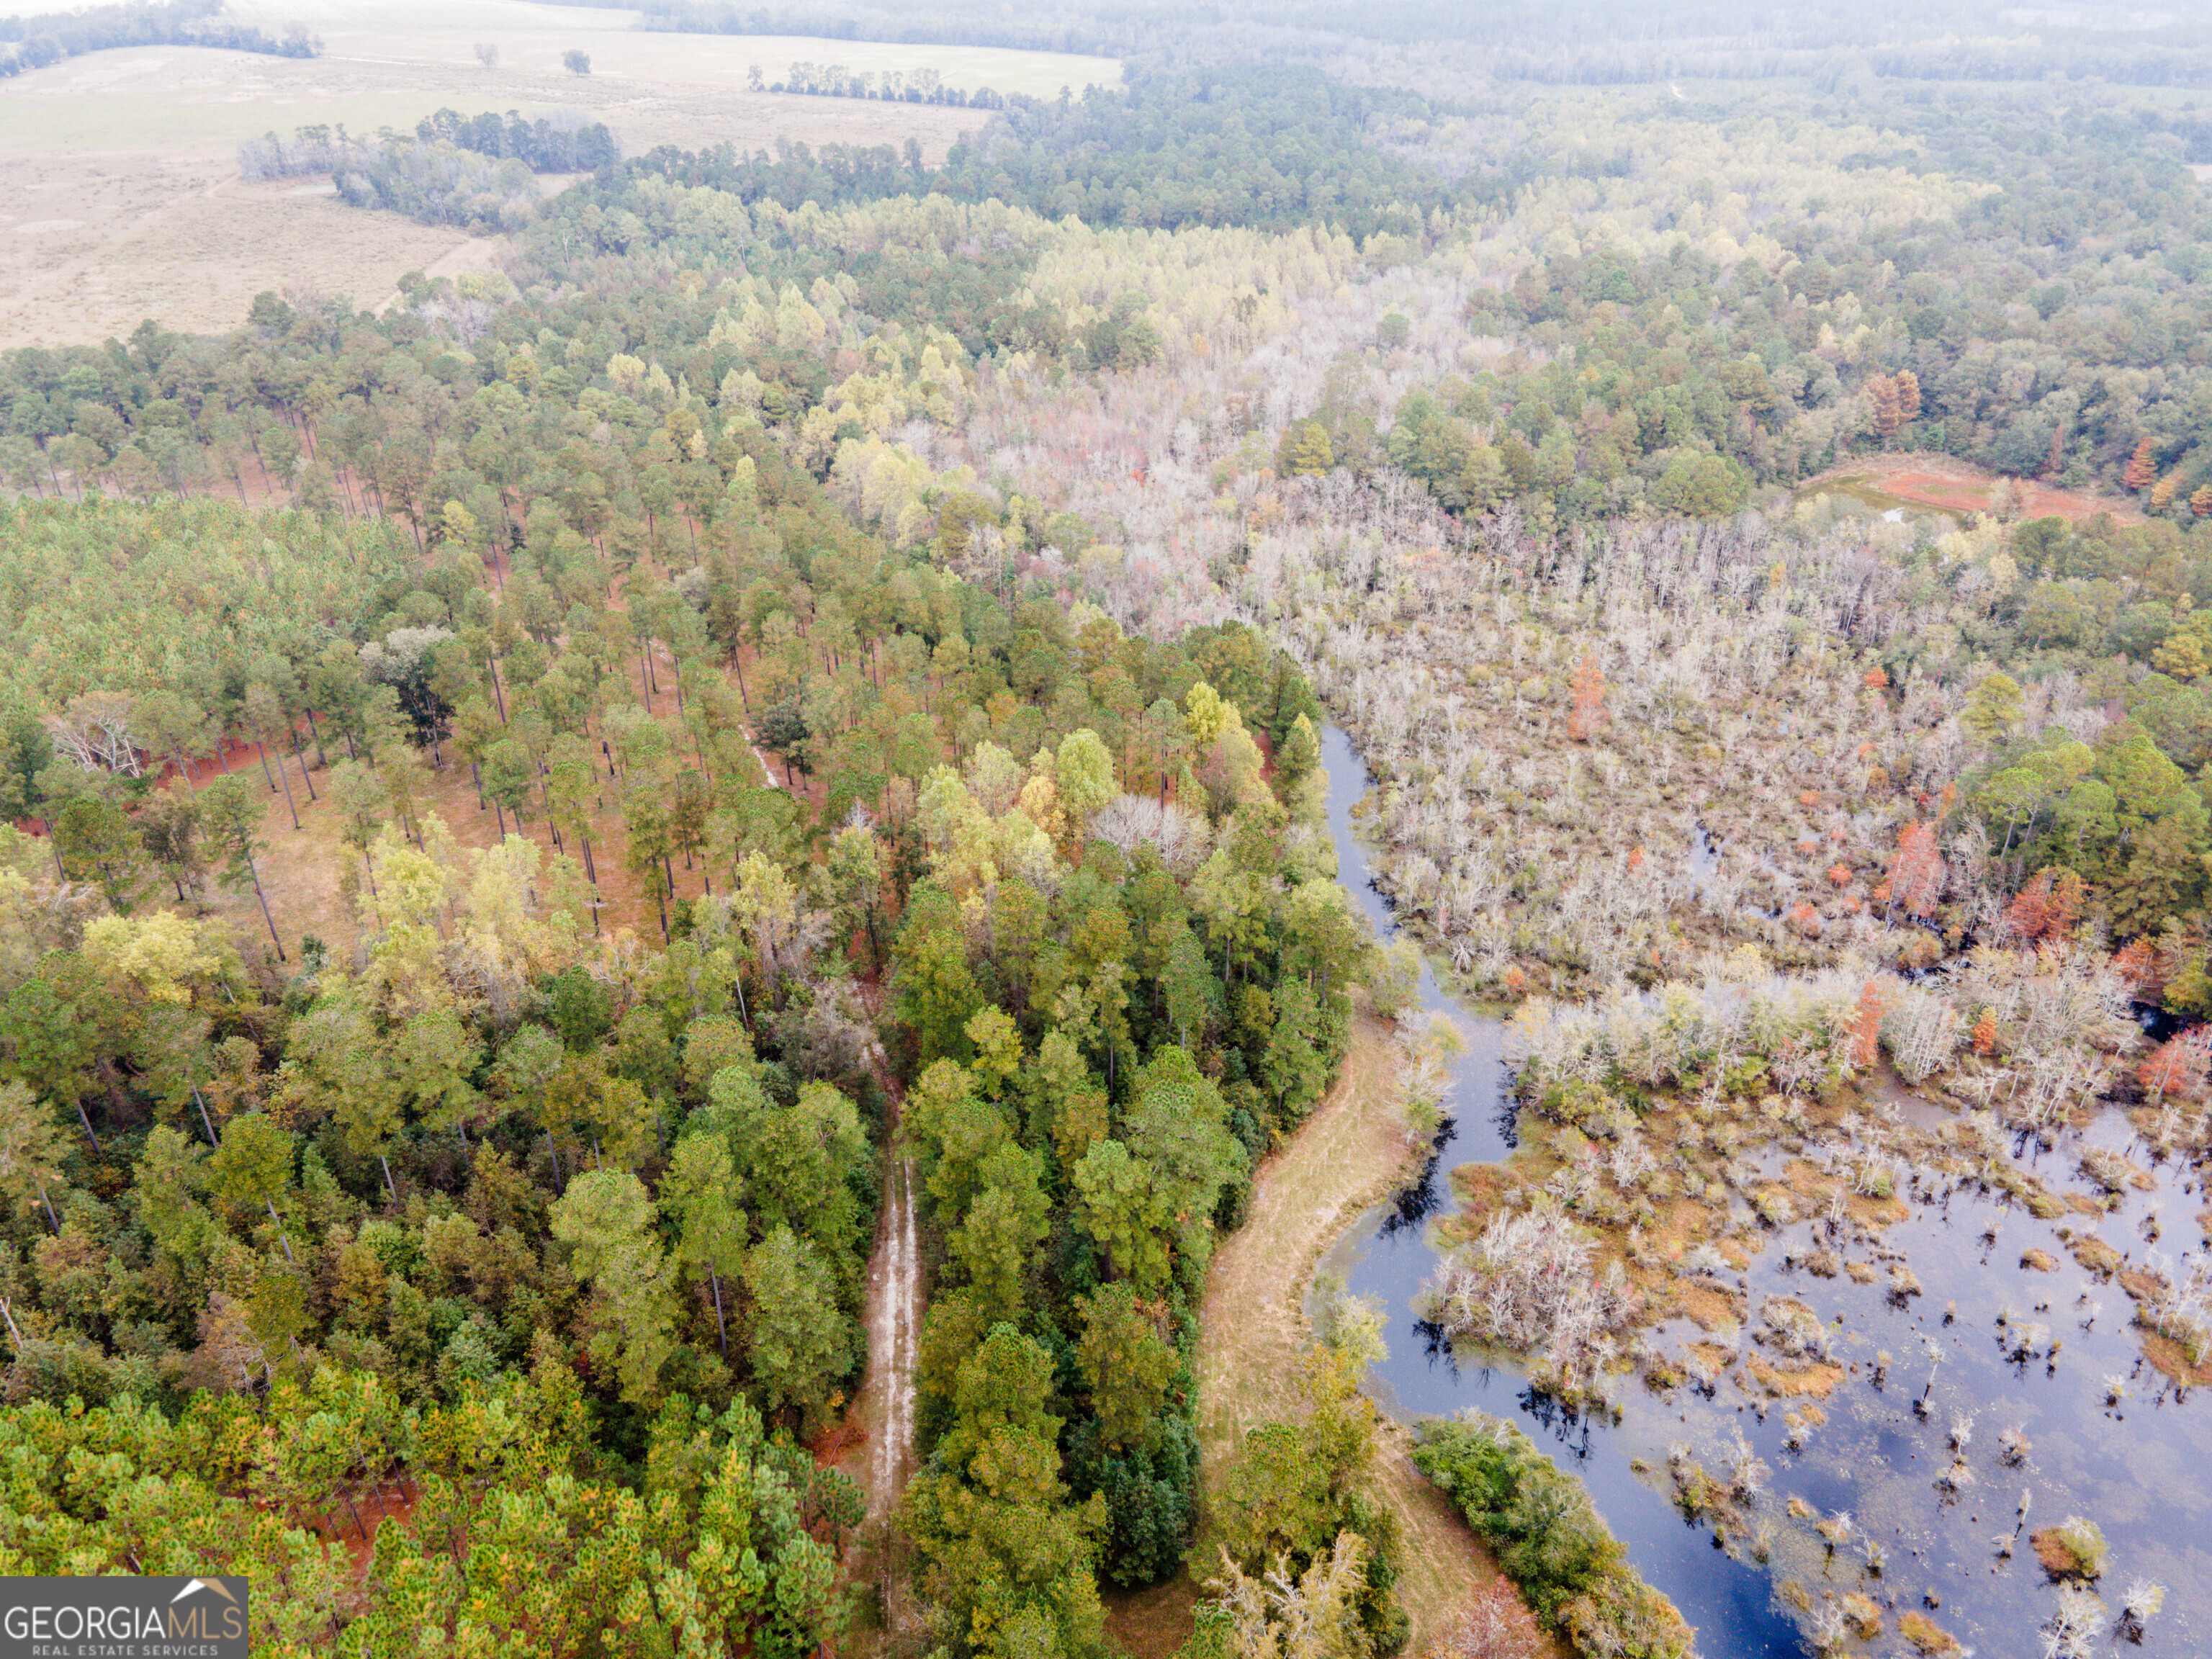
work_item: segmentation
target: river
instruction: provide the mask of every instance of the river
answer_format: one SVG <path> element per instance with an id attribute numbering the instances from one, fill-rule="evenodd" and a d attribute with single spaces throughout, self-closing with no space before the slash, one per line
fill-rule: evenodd
<path id="1" fill-rule="evenodd" d="M 2110 1613 L 2087 1651 L 2103 1655 L 2129 1638 L 2118 1627 L 2123 1585 L 2140 1575 L 2162 1581 L 2167 1595 L 2139 1650 L 2177 1656 L 2212 1653 L 2212 1477 L 2204 1407 L 2141 1363 L 2125 1292 L 2076 1266 L 2057 1228 L 1996 1197 L 1961 1189 L 1887 1231 L 1883 1243 L 1905 1252 L 1924 1294 L 1894 1303 L 1886 1284 L 1814 1278 L 1784 1261 L 1811 1222 L 1775 1232 L 1744 1276 L 1753 1310 L 1766 1294 L 1793 1296 L 1839 1326 L 1835 1352 L 1855 1370 L 1794 1450 L 1780 1401 L 1762 1415 L 1732 1382 L 1656 1394 L 1626 1378 L 1619 1423 L 1565 1411 L 1532 1391 L 1512 1364 L 1460 1364 L 1415 1315 L 1415 1297 L 1438 1263 L 1425 1221 L 1452 1206 L 1451 1170 L 1510 1156 L 1514 1135 L 1504 1027 L 1446 993 L 1424 962 L 1419 1004 L 1450 1019 L 1468 1042 L 1449 1102 L 1451 1129 L 1424 1185 L 1363 1217 L 1321 1266 L 1383 1309 L 1390 1353 L 1367 1381 L 1382 1408 L 1407 1422 L 1474 1407 L 1517 1420 L 1559 1464 L 1582 1478 L 1638 1569 L 1696 1625 L 1705 1659 L 1748 1659 L 1812 1652 L 1775 1593 L 1793 1579 L 1815 1598 L 1857 1590 L 1884 1607 L 1884 1635 L 1849 1652 L 1903 1653 L 1894 1615 L 1918 1609 L 1984 1659 L 2038 1659 L 2056 1599 L 2027 1544 L 2027 1533 L 2077 1513 L 2100 1523 L 2112 1549 L 2100 1589 Z M 1738 1428 L 1772 1471 L 1758 1512 L 1778 1529 L 1769 1565 L 1735 1560 L 1675 1507 L 1664 1474 L 1669 1444 L 1686 1441 L 1709 1471 L 1725 1467 L 1723 1448 Z M 2156 1229 L 2168 1259 L 2197 1245 L 2195 1170 L 2168 1164 L 2090 1230 L 2142 1260 Z M 1322 731 L 1328 822 L 1344 884 L 1383 938 L 1396 931 L 1351 817 L 1367 775 L 1346 734 L 1331 726 Z M 1831 1555 L 1807 1522 L 1784 1515 L 1793 1497 L 1827 1516 L 1846 1510 L 1888 1558 L 1870 1572 L 1857 1542 Z M 2094 1191 L 2072 1167 L 2081 1150 L 2069 1135 L 2051 1152 L 2015 1148 L 2055 1192 Z M 1934 1477 L 1954 1463 L 1948 1437 L 1962 1414 L 1974 1419 L 1962 1454 L 1972 1480 L 1960 1490 L 1939 1489 Z M 2063 1339 L 2057 1353 L 2016 1362 L 2006 1357 L 2029 1322 Z M 2127 1148 L 2133 1131 L 2116 1111 L 2089 1126 L 2087 1139 Z M 2033 1444 L 2023 1464 L 2003 1462 L 1997 1435 L 2021 1428 Z M 2049 1273 L 2017 1266 L 2030 1246 L 2057 1257 Z M 1874 1355 L 1893 1356 L 1884 1385 L 1871 1382 Z"/>

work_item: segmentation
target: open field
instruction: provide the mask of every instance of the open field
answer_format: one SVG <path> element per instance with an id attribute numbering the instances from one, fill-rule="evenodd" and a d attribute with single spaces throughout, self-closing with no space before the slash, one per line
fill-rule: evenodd
<path id="1" fill-rule="evenodd" d="M 1851 458 L 1799 486 L 1796 493 L 1802 498 L 1824 491 L 1850 495 L 1878 507 L 1920 507 L 1959 515 L 1990 510 L 1993 493 L 2000 484 L 2008 484 L 2018 493 L 2015 516 L 2025 520 L 2053 515 L 2074 523 L 2106 513 L 2120 525 L 2144 522 L 2142 512 L 2126 498 L 2054 487 L 2033 479 L 2008 479 L 1966 463 L 1940 455 L 1896 454 Z"/>
<path id="2" fill-rule="evenodd" d="M 950 85 L 1054 96 L 1061 86 L 1119 82 L 1119 65 L 1107 59 L 963 47 L 896 46 L 796 38 L 690 36 L 634 32 L 630 12 L 533 5 L 521 0 L 348 2 L 273 0 L 234 11 L 276 32 L 298 20 L 324 37 L 325 55 L 310 61 L 184 47 L 146 47 L 90 54 L 0 82 L 0 347 L 91 342 L 125 334 L 149 315 L 168 326 L 204 331 L 234 326 L 256 292 L 291 287 L 378 305 L 410 269 L 445 275 L 490 264 L 499 242 L 349 209 L 299 179 L 246 186 L 238 178 L 234 150 L 241 139 L 311 124 L 407 130 L 438 107 L 542 113 L 567 106 L 610 125 L 633 154 L 662 143 L 770 148 L 779 137 L 814 144 L 919 143 L 932 161 L 985 116 L 963 108 L 773 94 L 744 89 L 750 67 L 773 82 L 796 60 L 842 64 L 856 70 L 936 69 Z M 590 76 L 567 74 L 559 60 L 571 48 L 591 56 Z M 473 53 L 477 42 L 498 46 L 498 66 L 487 70 Z"/>

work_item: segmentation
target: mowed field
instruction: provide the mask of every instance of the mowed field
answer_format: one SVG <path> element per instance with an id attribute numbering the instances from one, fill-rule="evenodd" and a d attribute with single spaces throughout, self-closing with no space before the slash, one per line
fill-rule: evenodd
<path id="1" fill-rule="evenodd" d="M 174 329 L 215 332 L 236 325 L 256 292 L 288 289 L 381 305 L 409 270 L 446 275 L 495 263 L 499 242 L 347 208 L 309 179 L 244 183 L 234 155 L 240 139 L 315 124 L 408 131 L 438 107 L 540 113 L 567 105 L 612 126 L 630 154 L 663 143 L 772 148 L 775 141 L 902 145 L 911 137 L 932 161 L 986 115 L 968 109 L 748 92 L 751 67 L 772 84 L 796 61 L 841 64 L 855 71 L 937 70 L 951 86 L 1054 97 L 1061 87 L 1121 83 L 1120 64 L 1107 59 L 975 48 L 890 46 L 787 37 L 721 37 L 636 33 L 631 11 L 535 5 L 523 0 L 243 0 L 224 14 L 277 33 L 296 21 L 323 37 L 325 56 L 307 61 L 179 46 L 93 53 L 0 82 L 0 348 L 92 342 L 125 335 L 147 317 Z M 576 77 L 560 64 L 571 49 L 589 54 L 592 73 Z M 0 12 L 45 9 L 46 0 L 0 0 Z M 478 42 L 498 48 L 495 68 L 477 62 Z"/>

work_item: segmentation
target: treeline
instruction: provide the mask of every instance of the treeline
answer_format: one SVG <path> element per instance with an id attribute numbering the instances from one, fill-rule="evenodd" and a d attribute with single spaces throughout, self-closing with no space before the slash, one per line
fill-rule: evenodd
<path id="1" fill-rule="evenodd" d="M 1629 1652 L 1669 1659 L 1692 1652 L 1694 1634 L 1667 1597 L 1641 1579 L 1590 1501 L 1586 1487 L 1556 1465 L 1516 1424 L 1478 1414 L 1471 1419 L 1428 1420 L 1419 1427 L 1413 1463 L 1454 1502 L 1474 1532 L 1497 1553 L 1499 1564 L 1538 1620 L 1565 1638 L 1577 1653 L 1595 1656 Z"/>
<path id="2" fill-rule="evenodd" d="M 544 198 L 530 164 L 518 158 L 497 159 L 445 140 L 388 142 L 370 159 L 344 166 L 332 176 L 338 195 L 352 205 L 400 212 L 423 223 L 452 225 L 473 230 L 516 231 L 527 223 Z"/>
<path id="3" fill-rule="evenodd" d="M 994 110 L 1006 107 L 1006 97 L 987 87 L 968 89 L 946 86 L 939 70 L 926 69 L 909 72 L 893 70 L 854 72 L 840 64 L 822 65 L 803 61 L 792 63 L 783 80 L 768 85 L 769 92 L 869 99 Z"/>
<path id="4" fill-rule="evenodd" d="M 702 0 L 655 0 L 639 26 L 681 32 L 779 35 L 1091 53 L 1160 67 L 1171 64 L 1329 63 L 1352 44 L 1394 50 L 1397 72 L 1418 77 L 1442 47 L 1452 68 L 1484 79 L 1604 86 L 1684 80 L 1812 78 L 1830 88 L 1890 79 L 2034 82 L 2051 77 L 2180 88 L 2201 83 L 2212 49 L 2199 21 L 2178 14 L 2135 15 L 2120 29 L 2087 15 L 2039 14 L 2031 35 L 1991 35 L 1965 5 L 1807 5 L 1779 18 L 1754 8 L 1711 4 L 1658 15 L 1625 3 L 1559 9 L 1522 3 L 1485 9 L 1479 22 L 1463 9 L 1425 0 L 1367 6 L 1324 0 L 1285 5 L 1217 4 L 1199 14 L 1155 0 L 1108 1 L 1034 18 L 1008 16 L 998 9 L 945 5 L 894 10 L 865 3 L 772 9 Z"/>
<path id="5" fill-rule="evenodd" d="M 272 131 L 259 137 L 241 141 L 235 152 L 242 179 L 251 181 L 335 172 L 350 161 L 368 154 L 370 141 L 349 135 L 342 122 L 331 126 L 319 124 L 295 128 L 289 142 Z"/>
<path id="6" fill-rule="evenodd" d="M 300 58 L 319 56 L 322 43 L 301 24 L 289 25 L 279 39 L 252 26 L 220 21 L 223 0 L 155 0 L 155 3 L 97 6 L 73 12 L 27 14 L 0 18 L 0 76 L 17 75 L 92 52 L 155 45 L 189 45 Z"/>
<path id="7" fill-rule="evenodd" d="M 412 140 L 386 134 L 374 151 L 358 147 L 336 157 L 333 181 L 340 196 L 353 205 L 400 212 L 425 223 L 453 225 L 474 230 L 515 231 L 529 222 L 544 198 L 533 175 L 612 167 L 620 159 L 619 142 L 604 124 L 568 124 L 542 117 L 532 122 L 510 111 L 505 119 L 489 111 L 472 118 L 443 108 L 418 124 Z"/>

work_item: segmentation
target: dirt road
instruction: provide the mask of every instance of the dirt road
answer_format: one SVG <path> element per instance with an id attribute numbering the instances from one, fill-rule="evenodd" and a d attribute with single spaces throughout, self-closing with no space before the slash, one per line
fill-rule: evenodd
<path id="1" fill-rule="evenodd" d="M 920 1267 L 913 1189 L 915 1176 L 912 1160 L 894 1157 L 888 1164 L 876 1244 L 870 1263 L 866 1315 L 869 1340 L 868 1364 L 860 1396 L 860 1413 L 867 1426 L 866 1486 L 871 1517 L 887 1514 L 901 1493 L 912 1468 L 916 1362 L 921 1322 Z"/>

